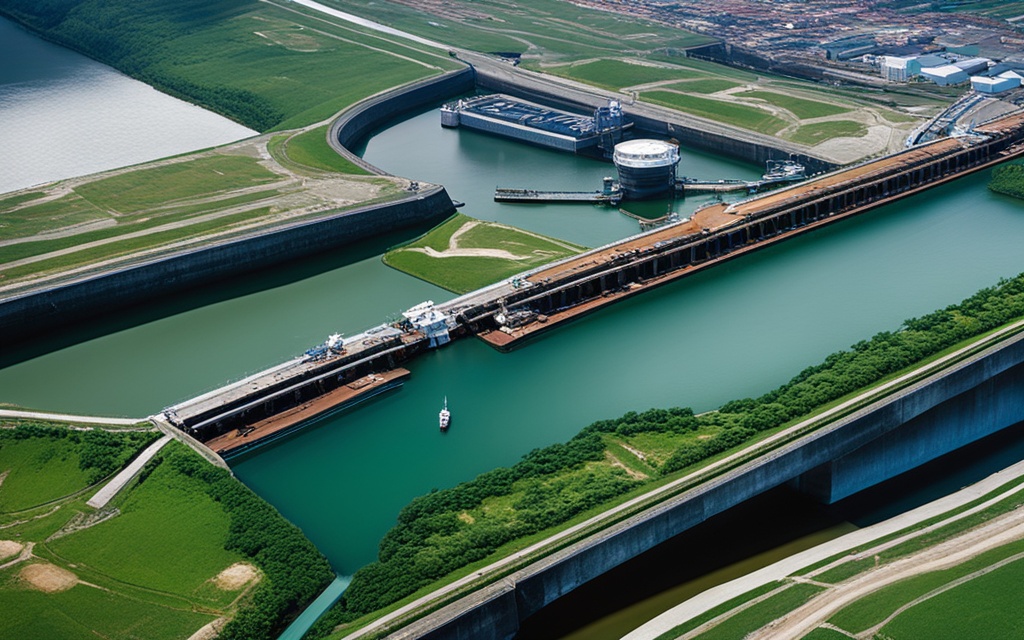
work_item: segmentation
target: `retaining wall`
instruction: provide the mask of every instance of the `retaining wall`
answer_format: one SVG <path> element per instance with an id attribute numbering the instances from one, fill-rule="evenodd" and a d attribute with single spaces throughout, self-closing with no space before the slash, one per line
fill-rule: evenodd
<path id="1" fill-rule="evenodd" d="M 163 258 L 106 272 L 77 281 L 39 290 L 23 295 L 0 300 L 0 344 L 10 344 L 29 335 L 42 332 L 96 315 L 178 292 L 194 286 L 301 258 L 394 230 L 419 224 L 443 220 L 454 212 L 452 201 L 442 186 L 416 192 L 398 202 L 363 207 L 303 223 L 297 223 L 236 240 L 176 254 Z"/>
<path id="2" fill-rule="evenodd" d="M 432 640 L 508 640 L 514 637 L 520 622 L 575 588 L 630 559 L 720 513 L 789 480 L 801 488 L 829 500 L 831 493 L 821 493 L 822 487 L 839 495 L 855 487 L 863 488 L 1020 421 L 1024 412 L 1024 336 L 1019 336 L 981 354 L 943 374 L 921 382 L 893 396 L 861 410 L 824 429 L 615 526 L 591 539 L 572 546 L 513 574 L 501 582 L 448 606 L 403 630 L 401 636 L 428 638 Z"/>

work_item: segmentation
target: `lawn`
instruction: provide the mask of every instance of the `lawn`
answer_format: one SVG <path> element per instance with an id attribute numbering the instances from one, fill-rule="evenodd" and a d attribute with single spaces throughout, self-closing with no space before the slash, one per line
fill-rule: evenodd
<path id="1" fill-rule="evenodd" d="M 860 123 L 847 120 L 813 123 L 801 126 L 787 137 L 794 142 L 811 146 L 830 139 L 840 137 L 861 137 L 867 133 L 866 127 Z"/>
<path id="2" fill-rule="evenodd" d="M 806 99 L 771 91 L 754 90 L 743 92 L 739 97 L 760 99 L 780 108 L 788 110 L 799 119 L 803 120 L 841 114 L 851 111 L 849 107 Z"/>
<path id="3" fill-rule="evenodd" d="M 611 59 L 603 59 L 578 64 L 558 66 L 545 69 L 547 73 L 614 90 L 649 83 L 676 80 L 707 78 L 707 74 L 679 67 L 672 68 L 645 64 L 639 64 Z"/>
<path id="4" fill-rule="evenodd" d="M 217 616 L 141 602 L 118 594 L 83 585 L 77 585 L 66 591 L 48 594 L 22 587 L 16 580 L 17 568 L 0 572 L 0 611 L 5 612 L 0 618 L 0 637 L 21 640 L 94 640 L 99 637 L 115 640 L 183 640 Z"/>
<path id="5" fill-rule="evenodd" d="M 728 102 L 664 91 L 656 90 L 645 92 L 641 95 L 645 100 L 725 124 L 763 133 L 773 135 L 785 127 L 787 122 L 763 110 L 750 106 L 734 104 Z"/>
<path id="6" fill-rule="evenodd" d="M 931 598 L 909 609 L 884 626 L 881 633 L 888 637 L 901 638 L 959 639 L 964 638 L 1024 638 L 1024 617 L 1011 612 L 1018 611 L 1024 591 L 1021 580 L 1024 570 L 1024 559 L 1016 561 Z"/>
<path id="7" fill-rule="evenodd" d="M 223 549 L 230 521 L 222 506 L 213 501 L 194 480 L 177 473 L 161 464 L 143 483 L 135 487 L 118 506 L 122 515 L 75 534 L 57 539 L 47 545 L 57 554 L 71 563 L 98 571 L 119 581 L 193 598 L 206 582 L 243 557 Z M 140 563 L 138 553 L 144 549 L 145 561 Z"/>
<path id="8" fill-rule="evenodd" d="M 340 155 L 331 148 L 326 139 L 327 125 L 289 137 L 283 144 L 283 152 L 287 160 L 308 167 L 328 171 L 367 176 L 369 172 Z"/>
<path id="9" fill-rule="evenodd" d="M 80 468 L 80 457 L 76 446 L 64 439 L 30 438 L 22 440 L 0 440 L 0 474 L 7 473 L 0 488 L 0 513 L 9 513 L 28 509 L 74 493 L 88 486 L 89 472 Z"/>
<path id="10" fill-rule="evenodd" d="M 727 90 L 742 86 L 740 83 L 718 78 L 705 79 L 679 82 L 666 87 L 680 92 L 709 94 Z"/>
<path id="11" fill-rule="evenodd" d="M 177 162 L 112 176 L 83 184 L 75 188 L 75 192 L 95 206 L 125 214 L 131 214 L 149 208 L 165 206 L 179 200 L 201 196 L 208 197 L 235 190 L 253 187 L 280 180 L 281 176 L 263 167 L 255 158 L 236 155 L 211 155 L 181 162 Z"/>
<path id="12" fill-rule="evenodd" d="M 794 585 L 730 617 L 696 637 L 702 640 L 733 640 L 741 638 L 800 606 L 821 591 L 822 587 L 809 584 L 794 584 Z"/>
<path id="13" fill-rule="evenodd" d="M 458 293 L 471 291 L 527 270 L 582 251 L 582 247 L 495 223 L 478 221 L 461 214 L 457 214 L 415 241 L 386 253 L 383 258 L 385 264 L 419 278 Z"/>

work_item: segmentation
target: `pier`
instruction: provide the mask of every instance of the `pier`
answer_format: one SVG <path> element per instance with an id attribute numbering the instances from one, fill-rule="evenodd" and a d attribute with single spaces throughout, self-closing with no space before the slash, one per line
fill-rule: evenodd
<path id="1" fill-rule="evenodd" d="M 557 191 L 540 191 L 528 189 L 496 188 L 494 198 L 494 202 L 519 203 L 580 203 L 617 205 L 621 199 L 621 194 L 616 190 L 610 193 L 601 191 L 587 192 Z"/>

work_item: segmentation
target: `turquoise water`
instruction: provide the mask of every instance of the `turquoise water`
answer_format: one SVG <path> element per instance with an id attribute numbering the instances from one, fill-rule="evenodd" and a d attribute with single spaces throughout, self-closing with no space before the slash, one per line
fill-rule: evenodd
<path id="1" fill-rule="evenodd" d="M 980 174 L 767 249 L 616 305 L 554 331 L 515 353 L 500 354 L 470 339 L 415 360 L 406 385 L 234 465 L 237 475 L 299 525 L 345 575 L 374 558 L 377 542 L 409 498 L 471 478 L 495 465 L 512 463 L 530 449 L 566 439 L 591 421 L 653 406 L 681 405 L 705 411 L 733 398 L 763 393 L 830 353 L 881 330 L 895 329 L 901 320 L 950 304 L 1001 278 L 1024 271 L 1024 259 L 1017 238 L 1024 237 L 1024 206 L 985 190 L 986 176 Z M 419 232 L 413 231 L 213 287 L 74 329 L 1 356 L 0 401 L 47 409 L 141 416 L 302 351 L 335 330 L 353 334 L 425 299 L 444 300 L 449 293 L 384 267 L 378 257 L 386 247 Z M 392 172 L 451 185 L 452 196 L 466 202 L 465 212 L 586 244 L 597 244 L 636 232 L 636 223 L 611 208 L 497 205 L 489 200 L 495 184 L 544 188 L 589 188 L 610 166 L 467 132 L 442 130 L 429 112 L 382 133 L 367 144 L 366 157 Z M 685 160 L 709 172 L 701 177 L 749 177 L 760 169 L 695 154 Z M 435 416 L 446 394 L 454 416 L 450 433 L 438 433 Z M 673 204 L 685 212 L 696 204 L 690 199 Z"/>

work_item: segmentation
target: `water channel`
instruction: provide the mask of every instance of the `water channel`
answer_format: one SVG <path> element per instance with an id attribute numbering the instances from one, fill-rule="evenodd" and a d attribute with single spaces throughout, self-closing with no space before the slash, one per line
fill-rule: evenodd
<path id="1" fill-rule="evenodd" d="M 10 21 L 0 18 L 0 150 L 0 193 L 47 182 L 125 166 L 226 143 L 255 135 L 254 131 L 211 112 L 162 93 L 107 66 L 35 36 Z"/>
<path id="2" fill-rule="evenodd" d="M 470 339 L 417 359 L 405 387 L 330 419 L 234 465 L 237 475 L 307 533 L 341 573 L 349 574 L 374 558 L 377 543 L 408 499 L 435 488 L 448 487 L 498 465 L 509 464 L 531 448 L 566 439 L 591 421 L 656 406 L 688 406 L 705 411 L 733 398 L 763 393 L 829 353 L 914 316 L 947 305 L 1024 268 L 1018 239 L 1024 234 L 1024 205 L 989 192 L 982 173 L 748 256 L 611 307 L 551 333 L 515 353 L 500 354 Z M 140 416 L 300 352 L 334 331 L 357 332 L 425 299 L 444 300 L 452 294 L 384 267 L 379 253 L 419 229 L 198 291 L 139 310 L 124 312 L 0 354 L 0 400 L 34 408 Z M 495 185 L 595 190 L 611 165 L 523 146 L 470 132 L 441 130 L 435 112 L 426 112 L 381 131 L 366 144 L 365 158 L 391 172 L 447 185 L 469 214 L 592 246 L 637 232 L 636 222 L 611 209 L 583 206 L 496 205 L 489 199 Z M 706 178 L 751 178 L 761 169 L 688 152 L 679 173 Z M 436 432 L 436 413 L 446 394 L 455 417 L 447 435 Z M 672 205 L 684 215 L 702 200 L 686 199 Z"/>

